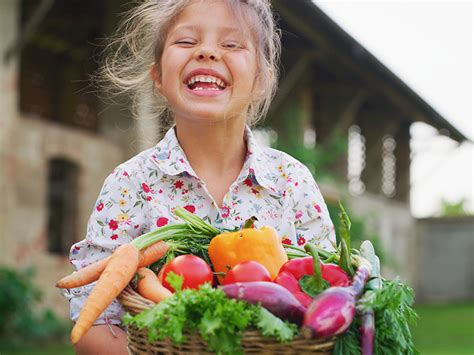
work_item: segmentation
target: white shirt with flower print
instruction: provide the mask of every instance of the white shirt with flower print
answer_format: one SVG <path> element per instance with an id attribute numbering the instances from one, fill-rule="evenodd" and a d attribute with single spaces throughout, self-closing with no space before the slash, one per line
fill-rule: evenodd
<path id="1" fill-rule="evenodd" d="M 72 246 L 70 256 L 71 263 L 79 269 L 108 256 L 121 244 L 127 243 L 144 233 L 172 223 L 181 223 L 173 213 L 174 207 L 181 206 L 202 218 L 207 217 L 216 228 L 231 229 L 242 226 L 246 220 L 253 216 L 258 218 L 254 225 L 258 228 L 268 224 L 276 229 L 283 243 L 301 246 L 308 242 L 312 242 L 323 248 L 330 250 L 334 249 L 335 237 L 334 227 L 317 184 L 307 168 L 289 155 L 277 150 L 260 146 L 256 141 L 250 129 L 246 127 L 247 156 L 239 176 L 230 187 L 224 198 L 222 206 L 218 206 L 208 191 L 204 182 L 194 172 L 177 140 L 173 126 L 155 147 L 144 151 L 116 168 L 106 179 L 94 208 L 88 224 L 86 238 Z M 65 294 L 69 298 L 72 321 L 77 320 L 79 313 L 93 285 L 67 290 Z M 119 324 L 123 311 L 116 299 L 95 323 L 100 324 L 106 323 Z"/>

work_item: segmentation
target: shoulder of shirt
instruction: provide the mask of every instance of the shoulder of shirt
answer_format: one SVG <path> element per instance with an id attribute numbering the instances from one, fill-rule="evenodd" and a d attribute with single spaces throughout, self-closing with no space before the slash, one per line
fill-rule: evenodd
<path id="1" fill-rule="evenodd" d="M 269 169 L 279 171 L 279 167 L 280 168 L 287 172 L 292 172 L 297 171 L 299 174 L 304 173 L 304 178 L 311 174 L 308 167 L 292 156 L 287 153 L 274 148 L 266 147 L 261 147 L 263 155 L 265 156 L 267 163 Z"/>
<path id="2" fill-rule="evenodd" d="M 117 173 L 126 173 L 130 175 L 139 174 L 145 174 L 148 169 L 153 168 L 153 164 L 152 160 L 153 156 L 156 151 L 156 147 L 152 147 L 137 154 L 126 161 L 121 163 L 114 169 L 111 175 L 117 175 Z"/>

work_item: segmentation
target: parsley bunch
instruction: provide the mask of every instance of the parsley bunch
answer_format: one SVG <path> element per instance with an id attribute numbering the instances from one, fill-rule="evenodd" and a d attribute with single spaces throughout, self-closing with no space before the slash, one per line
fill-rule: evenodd
<path id="1" fill-rule="evenodd" d="M 282 342 L 291 341 L 297 332 L 297 327 L 280 319 L 261 307 L 249 304 L 247 302 L 229 299 L 222 290 L 213 288 L 208 284 L 202 285 L 198 290 L 188 289 L 181 291 L 182 283 L 182 277 L 170 273 L 167 279 L 177 291 L 173 296 L 163 301 L 152 308 L 134 316 L 126 314 L 123 320 L 125 325 L 132 325 L 140 329 L 148 329 L 148 339 L 151 343 L 168 338 L 178 345 L 186 341 L 186 334 L 192 334 L 198 331 L 200 335 L 207 344 L 210 350 L 220 354 L 233 354 L 242 353 L 241 341 L 244 331 L 250 327 L 255 327 L 265 336 L 272 336 Z"/>

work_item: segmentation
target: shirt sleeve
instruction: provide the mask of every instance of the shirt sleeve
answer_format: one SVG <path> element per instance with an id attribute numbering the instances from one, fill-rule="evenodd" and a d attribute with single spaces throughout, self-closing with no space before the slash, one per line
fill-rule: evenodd
<path id="1" fill-rule="evenodd" d="M 294 195 L 293 211 L 295 220 L 294 222 L 296 233 L 297 243 L 301 246 L 309 242 L 313 243 L 322 248 L 331 251 L 335 250 L 336 242 L 336 238 L 334 226 L 329 214 L 326 204 L 318 186 L 307 167 L 303 166 L 301 169 L 301 178 L 299 182 L 297 190 Z"/>
<path id="2" fill-rule="evenodd" d="M 70 260 L 76 270 L 80 269 L 96 261 L 111 255 L 118 246 L 129 242 L 149 229 L 146 222 L 147 206 L 147 199 L 146 192 L 149 188 L 144 182 L 140 183 L 141 178 L 138 172 L 130 172 L 122 168 L 116 168 L 113 173 L 106 178 L 95 205 L 87 226 L 87 231 L 85 239 L 73 245 L 70 252 Z M 95 283 L 72 289 L 67 289 L 63 292 L 70 302 L 70 315 L 72 320 L 76 321 L 85 302 Z M 120 324 L 123 313 L 122 308 L 116 299 L 96 321 L 95 324 Z"/>

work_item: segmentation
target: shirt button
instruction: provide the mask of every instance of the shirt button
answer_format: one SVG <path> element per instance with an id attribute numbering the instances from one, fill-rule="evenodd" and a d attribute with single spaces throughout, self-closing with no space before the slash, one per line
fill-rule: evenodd
<path id="1" fill-rule="evenodd" d="M 81 296 L 84 292 L 84 288 L 82 287 L 77 287 L 79 288 L 75 288 L 71 290 L 71 293 L 75 296 Z"/>

